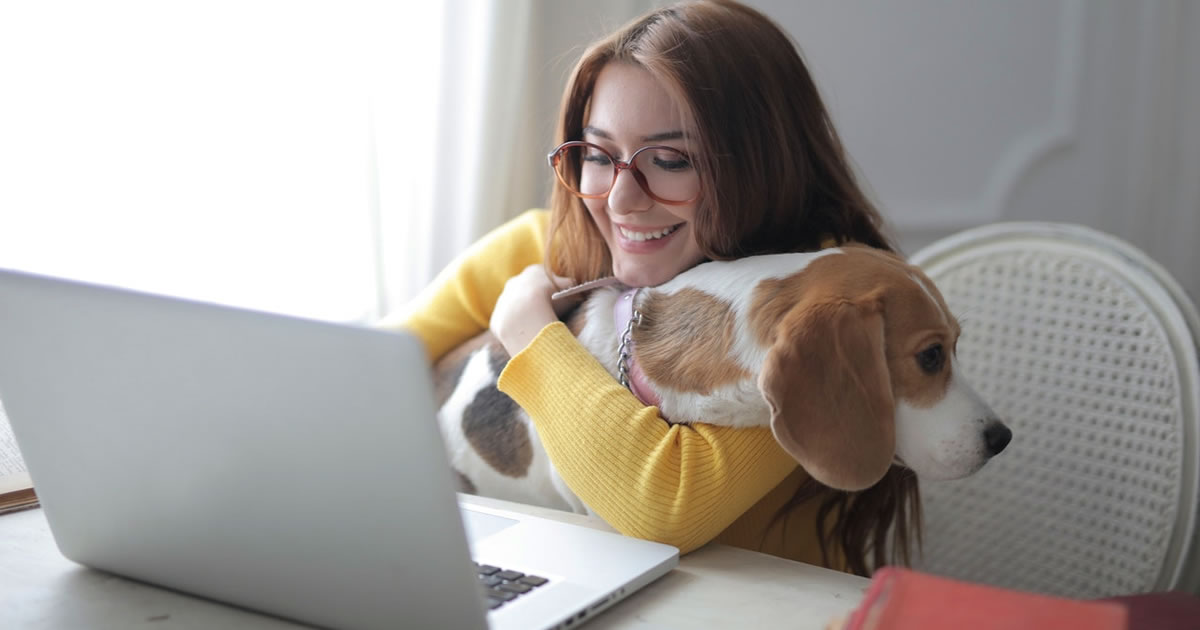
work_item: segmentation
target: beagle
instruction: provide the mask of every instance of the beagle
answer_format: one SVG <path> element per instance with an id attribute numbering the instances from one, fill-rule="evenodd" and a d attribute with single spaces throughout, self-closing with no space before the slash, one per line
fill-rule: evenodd
<path id="1" fill-rule="evenodd" d="M 839 490 L 861 490 L 876 484 L 894 462 L 927 479 L 954 479 L 972 474 L 1007 446 L 1012 434 L 968 384 L 956 365 L 955 350 L 961 329 L 935 286 L 920 270 L 889 252 L 852 245 L 815 252 L 768 255 L 701 264 L 656 287 L 631 290 L 612 286 L 594 289 L 568 320 L 568 326 L 587 349 L 612 373 L 671 423 L 705 423 L 743 427 L 769 425 L 780 445 L 818 482 Z M 435 367 L 441 430 L 464 491 L 553 508 L 587 511 L 554 470 L 527 415 L 495 385 L 508 357 L 498 342 L 486 333 L 446 355 Z"/>

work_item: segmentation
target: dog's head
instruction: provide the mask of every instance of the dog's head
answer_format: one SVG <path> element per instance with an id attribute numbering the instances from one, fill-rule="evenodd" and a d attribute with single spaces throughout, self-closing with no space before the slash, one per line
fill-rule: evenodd
<path id="1" fill-rule="evenodd" d="M 955 347 L 961 330 L 935 286 L 918 268 L 887 252 L 854 246 L 813 260 L 800 274 L 767 282 L 757 289 L 758 330 L 770 347 L 757 383 L 771 411 L 771 427 L 779 443 L 820 483 L 843 490 L 865 489 L 879 481 L 894 461 L 907 466 L 923 478 L 950 479 L 972 474 L 1006 446 L 1012 434 L 968 384 L 956 364 Z"/>

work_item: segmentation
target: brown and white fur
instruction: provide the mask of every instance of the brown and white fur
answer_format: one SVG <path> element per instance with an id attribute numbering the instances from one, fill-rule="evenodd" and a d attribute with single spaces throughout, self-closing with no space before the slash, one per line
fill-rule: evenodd
<path id="1" fill-rule="evenodd" d="M 918 268 L 889 253 L 854 245 L 809 253 L 769 255 L 702 264 L 657 287 L 641 289 L 634 301 L 643 318 L 633 330 L 634 356 L 661 401 L 660 412 L 670 423 L 706 423 L 739 427 L 770 426 L 779 442 L 815 480 L 838 490 L 860 490 L 875 484 L 895 461 L 927 479 L 953 479 L 974 473 L 1006 445 L 1012 434 L 965 381 L 953 353 L 961 330 L 935 286 Z M 435 369 L 439 390 L 439 420 L 451 460 L 467 492 L 581 512 L 587 509 L 557 475 L 528 416 L 495 385 L 508 357 L 497 341 L 486 334 L 448 354 Z M 568 319 L 568 326 L 586 348 L 615 376 L 619 341 L 612 314 L 620 288 L 595 289 Z"/>

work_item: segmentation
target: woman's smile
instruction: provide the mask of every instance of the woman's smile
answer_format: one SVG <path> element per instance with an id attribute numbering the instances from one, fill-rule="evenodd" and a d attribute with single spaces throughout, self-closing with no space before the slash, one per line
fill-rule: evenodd
<path id="1" fill-rule="evenodd" d="M 620 237 L 616 239 L 621 248 L 632 253 L 653 251 L 661 247 L 665 247 L 672 238 L 686 222 L 658 228 L 634 227 L 613 223 Z"/>

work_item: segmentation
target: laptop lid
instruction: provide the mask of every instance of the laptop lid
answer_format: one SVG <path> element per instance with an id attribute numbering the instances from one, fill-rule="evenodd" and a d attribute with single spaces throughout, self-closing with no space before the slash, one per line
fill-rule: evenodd
<path id="1" fill-rule="evenodd" d="M 407 335 L 228 308 L 0 270 L 0 393 L 60 551 L 77 563 L 313 624 L 340 628 L 483 627 L 486 622 L 434 416 L 427 363 L 419 343 Z"/>

